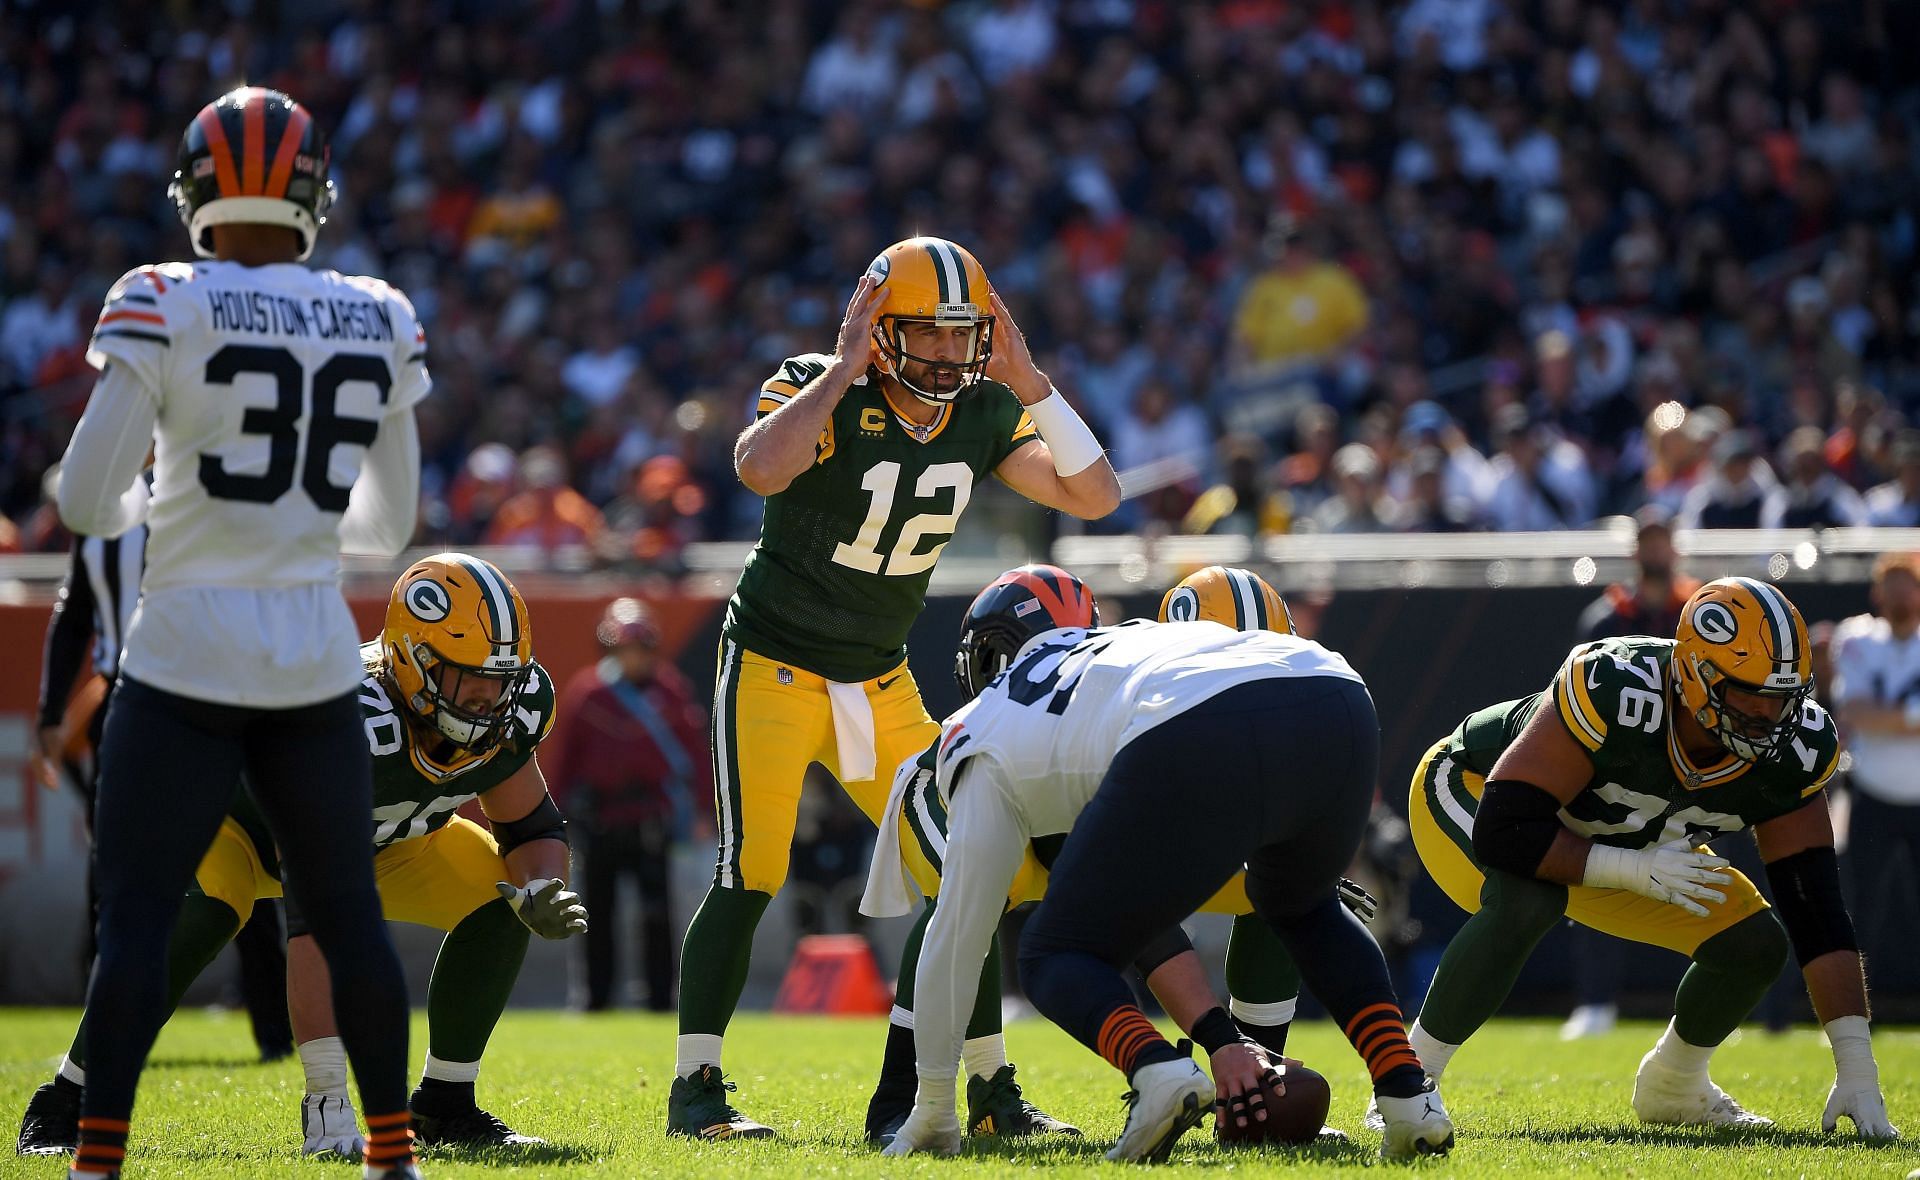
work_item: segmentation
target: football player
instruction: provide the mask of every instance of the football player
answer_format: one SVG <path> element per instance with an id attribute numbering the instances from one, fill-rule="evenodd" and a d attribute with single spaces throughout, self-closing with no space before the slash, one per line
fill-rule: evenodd
<path id="1" fill-rule="evenodd" d="M 1410 821 L 1421 860 L 1445 893 L 1472 915 L 1445 952 L 1411 1036 L 1427 1072 L 1438 1078 L 1457 1049 L 1496 1012 L 1540 937 L 1566 918 L 1607 934 L 1673 950 L 1692 960 L 1675 997 L 1674 1017 L 1636 1074 L 1631 1105 L 1645 1123 L 1745 1127 L 1769 1126 L 1713 1083 L 1710 1057 L 1773 983 L 1792 947 L 1833 1050 L 1837 1074 L 1822 1119 L 1829 1131 L 1846 1115 L 1862 1137 L 1893 1137 L 1871 1051 L 1867 993 L 1838 874 L 1824 788 L 1835 772 L 1840 750 L 1833 720 L 1811 697 L 1813 678 L 1807 630 L 1796 608 L 1775 585 L 1739 576 L 1707 583 L 1684 603 L 1675 638 L 1632 637 L 1600 640 L 1574 647 L 1546 691 L 1475 712 L 1424 756 L 1411 782 Z M 1751 881 L 1703 846 L 1710 840 L 1751 827 L 1780 908 L 1770 909 Z"/>
<path id="2" fill-rule="evenodd" d="M 412 408 L 429 390 L 423 335 L 407 298 L 381 281 L 304 268 L 331 200 L 326 138 L 310 113 L 279 91 L 242 86 L 204 107 L 184 133 L 171 193 L 200 262 L 138 267 L 111 287 L 86 355 L 101 372 L 63 461 L 57 496 L 61 518 L 76 533 L 113 539 L 147 518 L 149 560 L 102 742 L 95 833 L 99 891 L 98 952 L 86 1003 L 95 1015 L 74 1176 L 118 1175 L 141 1067 L 166 1016 L 168 940 L 185 892 L 244 770 L 284 861 L 287 882 L 336 978 L 343 1040 L 354 1063 L 369 1126 L 368 1175 L 406 1177 L 416 1174 L 405 1089 L 408 1025 L 405 979 L 381 915 L 362 818 L 371 801 L 372 769 L 355 690 L 362 676 L 357 633 L 338 584 L 341 551 L 393 556 L 410 540 L 418 510 L 419 449 Z M 139 476 L 150 445 L 156 450 L 152 491 Z"/>
<path id="3" fill-rule="evenodd" d="M 357 698 L 375 768 L 371 822 L 374 872 L 385 917 L 447 931 L 428 990 L 429 1053 L 409 1110 L 423 1143 L 488 1147 L 532 1143 L 476 1104 L 475 1083 L 483 1050 L 515 984 L 531 931 L 554 940 L 585 931 L 586 912 L 567 885 L 568 853 L 565 823 L 547 792 L 534 751 L 554 724 L 554 688 L 533 657 L 528 613 L 518 592 L 496 566 L 463 553 L 441 553 L 411 565 L 394 586 L 381 635 L 362 648 L 365 675 Z M 281 896 L 275 845 L 244 791 L 201 862 L 171 943 L 169 1009 L 244 922 L 257 899 Z M 347 1059 L 336 1029 L 327 964 L 291 906 L 288 1000 L 306 1080 L 302 1117 L 306 1154 L 358 1155 L 364 1149 L 346 1087 Z M 90 1011 L 56 1077 L 37 1090 L 24 1117 L 17 1148 L 23 1155 L 73 1151 L 89 1033 L 100 1022 Z M 456 808 L 477 797 L 493 831 L 456 814 Z"/>
<path id="4" fill-rule="evenodd" d="M 1119 971 L 1245 870 L 1245 891 L 1259 917 L 1272 925 L 1367 1064 L 1388 1122 L 1384 1155 L 1446 1152 L 1454 1139 L 1444 1107 L 1409 1046 L 1380 948 L 1338 898 L 1337 882 L 1361 840 L 1373 793 L 1379 729 L 1365 685 L 1340 656 L 1309 641 L 1261 630 L 1236 632 L 1212 623 L 1131 623 L 1109 629 L 1059 628 L 1047 599 L 989 592 L 970 610 L 959 656 L 971 702 L 946 720 L 934 761 L 935 800 L 948 812 L 943 876 L 915 982 L 919 1098 L 886 1152 L 959 1149 L 953 1078 L 981 959 L 1035 837 L 1066 836 L 1022 941 L 1020 971 L 1037 1008 L 1130 1077 L 1129 1120 L 1109 1159 L 1160 1161 L 1215 1101 L 1218 1085 L 1158 1034 L 1136 1005 Z M 884 837 L 869 879 L 869 898 L 897 903 L 905 890 L 901 858 Z M 1264 1060 L 1217 1007 L 1194 1030 L 1233 1058 Z M 1229 1107 L 1250 1107 L 1262 1074 L 1226 1085 Z M 1204 784 L 1196 782 L 1195 750 L 1209 751 Z"/>
<path id="5" fill-rule="evenodd" d="M 906 663 L 905 636 L 922 608 L 931 572 L 979 482 L 992 474 L 1032 501 L 1085 518 L 1103 517 L 1119 503 L 1118 481 L 1097 440 L 1039 369 L 979 262 L 950 240 L 923 236 L 896 243 L 875 258 L 851 297 L 833 355 L 809 354 L 787 359 L 760 390 L 756 420 L 738 439 L 734 457 L 743 485 L 766 498 L 763 526 L 725 615 L 714 706 L 714 767 L 718 852 L 714 881 L 685 934 L 675 1071 L 668 1104 L 668 1132 L 708 1140 L 772 1135 L 733 1107 L 721 1066 L 723 1036 L 747 976 L 753 931 L 787 874 L 803 774 L 815 762 L 834 774 L 869 818 L 878 820 L 896 767 L 925 747 L 937 732 Z"/>
<path id="6" fill-rule="evenodd" d="M 1207 1021 L 1217 1003 L 1204 967 L 1178 924 L 1146 948 L 1132 963 L 1174 1021 L 1210 1051 L 1222 1100 L 1230 1097 L 1226 1074 L 1236 1062 L 1217 1053 L 1227 1042 L 1212 1035 L 1216 1030 L 1242 1035 L 1281 1059 L 1299 991 L 1299 974 L 1279 937 L 1254 915 L 1239 874 L 1200 909 L 1235 916 L 1226 959 L 1230 1020 Z M 1242 631 L 1263 630 L 1292 635 L 1292 619 L 1282 596 L 1261 578 L 1248 570 L 1211 566 L 1190 575 L 1168 591 L 1159 607 L 1159 621 L 1211 621 Z M 890 864 L 894 848 L 917 888 L 930 899 L 937 895 L 948 820 L 936 786 L 937 743 L 898 771 L 887 811 L 895 830 L 880 855 Z M 981 592 L 967 616 L 986 626 L 1009 612 L 1046 619 L 1050 626 L 1098 627 L 1098 611 L 1072 574 L 1052 565 L 1032 565 L 1009 571 Z M 918 943 L 912 943 L 904 956 L 881 1078 L 868 1114 L 868 1140 L 885 1146 L 911 1111 L 918 1085 L 912 1018 Z M 989 1012 L 977 1003 L 962 1054 L 967 1060 L 968 1133 L 990 1133 L 994 1126 L 993 1088 L 1010 1079 L 972 1066 L 986 1036 L 999 1046 L 998 996 Z M 1033 840 L 1007 898 L 1009 907 L 1040 899 L 1064 836 L 1047 836 Z M 1339 896 L 1366 920 L 1372 916 L 1373 899 L 1360 887 L 1342 879 Z M 979 671 L 962 661 L 956 671 L 962 694 L 971 698 Z M 901 911 L 878 894 L 862 900 L 873 916 L 891 916 Z M 1324 1136 L 1346 1138 L 1339 1130 L 1323 1128 Z"/>

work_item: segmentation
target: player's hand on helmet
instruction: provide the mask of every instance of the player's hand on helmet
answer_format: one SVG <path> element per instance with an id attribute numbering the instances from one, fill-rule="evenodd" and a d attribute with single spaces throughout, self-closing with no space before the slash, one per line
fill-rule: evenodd
<path id="1" fill-rule="evenodd" d="M 874 347 L 873 331 L 876 319 L 887 295 L 884 285 L 870 272 L 862 276 L 848 305 L 836 343 L 835 358 L 859 371 L 864 371 L 873 359 Z"/>
<path id="2" fill-rule="evenodd" d="M 1273 1058 L 1259 1045 L 1243 1040 L 1226 1044 L 1209 1056 L 1209 1070 L 1216 1084 L 1216 1128 L 1230 1124 L 1243 1128 L 1268 1119 L 1263 1085 L 1284 1093 L 1283 1075 L 1278 1067 L 1284 1059 Z"/>
<path id="3" fill-rule="evenodd" d="M 1623 889 L 1678 906 L 1701 918 L 1709 915 L 1706 903 L 1723 903 L 1727 897 L 1720 887 L 1731 885 L 1732 876 L 1724 870 L 1728 860 L 1696 849 L 1683 837 L 1652 848 L 1634 850 L 1595 844 L 1589 855 L 1582 883 L 1591 887 Z"/>
<path id="4" fill-rule="evenodd" d="M 568 890 L 560 879 L 536 879 L 519 888 L 501 880 L 496 886 L 501 896 L 507 899 L 522 922 L 535 933 L 548 940 L 559 940 L 587 932 L 588 924 L 587 912 L 578 894 Z"/>
<path id="5" fill-rule="evenodd" d="M 994 319 L 992 350 L 984 371 L 987 378 L 1008 386 L 1025 405 L 1045 400 L 1052 392 L 1051 382 L 1035 365 L 1022 332 L 1014 321 L 1005 303 L 997 292 L 991 292 L 991 308 Z"/>
<path id="6" fill-rule="evenodd" d="M 1898 1139 L 1901 1133 L 1890 1121 L 1882 1093 L 1877 1082 L 1850 1082 L 1845 1079 L 1836 1079 L 1823 1112 L 1822 1127 L 1827 1132 L 1836 1131 L 1841 1116 L 1851 1119 L 1859 1139 Z"/>
<path id="7" fill-rule="evenodd" d="M 962 1142 L 962 1132 L 954 1110 L 950 1105 L 942 1112 L 917 1103 L 892 1140 L 882 1151 L 883 1156 L 903 1156 L 916 1152 L 928 1152 L 949 1156 L 959 1154 Z"/>
<path id="8" fill-rule="evenodd" d="M 1337 894 L 1341 902 L 1364 923 L 1370 923 L 1377 913 L 1378 901 L 1361 885 L 1342 876 L 1337 883 Z"/>
<path id="9" fill-rule="evenodd" d="M 364 1153 L 364 1140 L 359 1131 L 356 1111 L 347 1093 L 340 1090 L 308 1093 L 303 1096 L 301 1112 L 304 1138 L 303 1155 L 312 1156 L 330 1153 L 357 1160 Z"/>

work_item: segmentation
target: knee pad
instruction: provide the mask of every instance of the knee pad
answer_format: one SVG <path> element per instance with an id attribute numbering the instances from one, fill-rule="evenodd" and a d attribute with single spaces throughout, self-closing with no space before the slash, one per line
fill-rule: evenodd
<path id="1" fill-rule="evenodd" d="M 1751 915 L 1699 945 L 1693 956 L 1694 961 L 1710 969 L 1744 976 L 1761 976 L 1770 978 L 1778 974 L 1789 958 L 1791 947 L 1785 928 L 1772 909 Z"/>
<path id="2" fill-rule="evenodd" d="M 1481 913 L 1489 914 L 1502 924 L 1538 939 L 1565 917 L 1568 901 L 1568 890 L 1564 885 L 1521 876 L 1498 869 L 1488 869 L 1481 893 Z"/>

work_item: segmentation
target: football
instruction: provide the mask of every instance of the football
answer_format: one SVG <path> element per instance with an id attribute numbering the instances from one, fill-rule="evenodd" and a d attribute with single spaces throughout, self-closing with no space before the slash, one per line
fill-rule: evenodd
<path id="1" fill-rule="evenodd" d="M 1273 1143 L 1298 1145 L 1312 1142 L 1324 1125 L 1331 1101 L 1330 1087 L 1323 1076 L 1296 1060 L 1285 1059 L 1281 1068 L 1282 1084 L 1280 1088 L 1264 1087 L 1268 1118 L 1263 1121 L 1250 1121 L 1246 1128 L 1235 1125 L 1230 1121 L 1219 1125 L 1218 1138 L 1223 1145 Z"/>

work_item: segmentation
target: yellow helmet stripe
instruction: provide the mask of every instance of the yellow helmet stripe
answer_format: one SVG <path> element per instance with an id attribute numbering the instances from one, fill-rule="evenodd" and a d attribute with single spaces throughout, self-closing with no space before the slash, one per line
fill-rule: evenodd
<path id="1" fill-rule="evenodd" d="M 1783 594 L 1774 587 L 1751 578 L 1740 577 L 1733 580 L 1747 589 L 1761 604 L 1769 620 L 1776 639 L 1772 649 L 1775 653 L 1776 671 L 1786 669 L 1797 671 L 1800 658 L 1795 630 L 1792 624 L 1792 611 Z"/>
<path id="2" fill-rule="evenodd" d="M 1267 623 L 1262 597 L 1248 572 L 1238 568 L 1228 568 L 1223 571 L 1232 590 L 1236 605 L 1236 625 L 1239 630 L 1266 629 Z"/>

